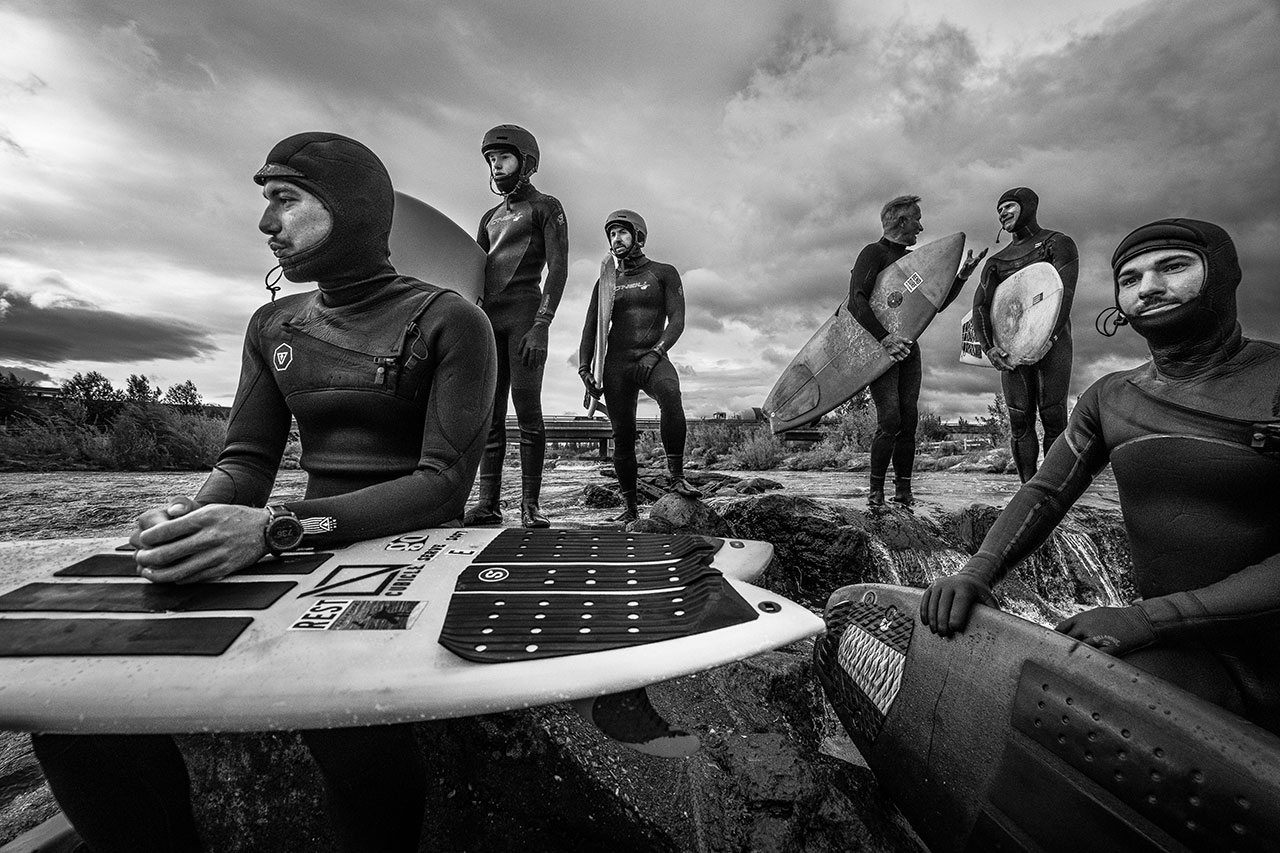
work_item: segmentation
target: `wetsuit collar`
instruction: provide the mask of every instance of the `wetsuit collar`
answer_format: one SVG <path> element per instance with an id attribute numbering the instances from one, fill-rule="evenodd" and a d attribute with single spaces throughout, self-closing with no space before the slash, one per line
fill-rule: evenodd
<path id="1" fill-rule="evenodd" d="M 321 303 L 326 307 L 339 307 L 350 306 L 368 298 L 399 277 L 399 275 L 389 262 L 380 269 L 371 271 L 369 275 L 358 279 L 318 282 Z"/>
<path id="2" fill-rule="evenodd" d="M 636 247 L 623 258 L 618 259 L 618 268 L 620 273 L 628 274 L 637 272 L 646 266 L 651 262 L 639 247 Z"/>
<path id="3" fill-rule="evenodd" d="M 1199 375 L 1234 358 L 1245 343 L 1240 325 L 1236 323 L 1228 329 L 1221 330 L 1216 334 L 1188 341 L 1164 345 L 1149 341 L 1153 364 L 1158 373 L 1169 378 L 1180 379 Z"/>
<path id="4" fill-rule="evenodd" d="M 503 194 L 504 203 L 505 207 L 509 210 L 512 203 L 526 200 L 534 194 L 536 190 L 532 184 L 527 178 L 523 178 L 521 181 L 511 192 Z"/>

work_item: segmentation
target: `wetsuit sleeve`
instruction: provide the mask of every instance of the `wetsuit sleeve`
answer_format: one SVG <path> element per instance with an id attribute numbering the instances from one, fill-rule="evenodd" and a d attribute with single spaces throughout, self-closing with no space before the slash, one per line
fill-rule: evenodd
<path id="1" fill-rule="evenodd" d="M 990 316 L 991 306 L 997 284 L 995 280 L 995 265 L 989 262 L 984 267 L 974 292 L 972 310 L 973 329 L 984 352 L 994 346 L 994 339 Z M 1060 310 L 1060 316 L 1066 314 Z"/>
<path id="2" fill-rule="evenodd" d="M 1274 621 L 1280 614 L 1280 554 L 1274 554 L 1223 579 L 1208 586 L 1143 600 L 1136 605 L 1147 615 L 1157 636 L 1162 639 L 1189 637 L 1210 634 L 1217 628 L 1230 627 L 1256 620 Z"/>
<path id="3" fill-rule="evenodd" d="M 685 301 L 682 283 L 678 272 L 674 267 L 668 266 L 663 271 L 663 283 L 666 323 L 659 341 L 654 348 L 660 350 L 663 354 L 667 353 L 682 335 L 685 325 Z"/>
<path id="4" fill-rule="evenodd" d="M 308 535 L 306 542 L 321 548 L 330 543 L 359 540 L 450 523 L 460 519 L 478 467 L 488 430 L 496 380 L 496 353 L 491 324 L 480 309 L 451 294 L 438 300 L 421 322 L 421 331 L 429 349 L 437 358 L 424 420 L 420 458 L 413 473 L 344 494 L 287 503 L 300 518 L 328 517 L 336 520 L 335 533 Z"/>
<path id="5" fill-rule="evenodd" d="M 593 366 L 594 354 L 597 332 L 597 316 L 599 309 L 599 296 L 600 282 L 598 278 L 593 289 L 586 315 L 578 353 L 578 363 L 579 369 Z"/>
<path id="6" fill-rule="evenodd" d="M 949 307 L 960 294 L 967 279 L 957 276 L 954 281 L 952 286 L 942 305 L 939 309 L 939 313 Z"/>
<path id="7" fill-rule="evenodd" d="M 1099 424 L 1099 384 L 1095 383 L 1081 397 L 1063 434 L 1055 441 L 1036 475 L 1021 487 L 984 538 L 979 550 L 966 564 L 964 572 L 978 575 L 991 587 L 1045 541 L 1069 509 L 1108 462 L 1109 458 Z"/>
<path id="8" fill-rule="evenodd" d="M 878 244 L 869 244 L 860 253 L 851 272 L 848 301 L 848 308 L 858 322 L 878 341 L 883 340 L 889 333 L 875 316 L 870 304 L 870 297 L 878 275 L 884 269 L 883 258 Z"/>
<path id="9" fill-rule="evenodd" d="M 483 215 L 477 230 L 476 243 L 488 254 L 491 247 L 487 226 L 494 212 L 490 210 Z"/>
<path id="10" fill-rule="evenodd" d="M 267 357 L 262 351 L 259 334 L 266 308 L 259 310 L 251 320 L 245 338 L 239 384 L 229 419 L 224 447 L 211 474 L 194 498 L 200 504 L 221 503 L 262 507 L 268 500 L 288 436 L 291 414 L 270 370 Z"/>
<path id="11" fill-rule="evenodd" d="M 550 198 L 542 221 L 543 237 L 546 254 L 546 276 L 543 283 L 542 296 L 534 319 L 535 323 L 550 324 L 560 303 L 567 279 L 568 269 L 568 232 L 566 218 L 562 207 L 556 199 Z"/>
<path id="12" fill-rule="evenodd" d="M 1077 247 L 1072 239 L 1065 234 L 1055 233 L 1050 240 L 1049 249 L 1051 262 L 1057 271 L 1063 285 L 1062 299 L 1054 332 L 1055 337 L 1062 335 L 1069 325 L 1072 305 L 1078 276 L 1079 264 Z"/>

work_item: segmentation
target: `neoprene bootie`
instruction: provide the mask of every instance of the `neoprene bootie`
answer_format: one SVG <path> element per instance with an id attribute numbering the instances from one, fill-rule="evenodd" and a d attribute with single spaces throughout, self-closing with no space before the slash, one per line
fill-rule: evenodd
<path id="1" fill-rule="evenodd" d="M 521 502 L 521 516 L 523 528 L 545 528 L 550 527 L 550 522 L 548 518 L 542 514 L 536 501 L 532 501 L 527 500 Z"/>

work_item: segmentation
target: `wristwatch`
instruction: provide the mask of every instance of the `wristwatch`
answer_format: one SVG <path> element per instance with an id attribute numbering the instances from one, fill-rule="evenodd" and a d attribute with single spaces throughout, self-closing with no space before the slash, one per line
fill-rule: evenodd
<path id="1" fill-rule="evenodd" d="M 304 536 L 304 528 L 295 514 L 282 505 L 273 505 L 266 507 L 271 516 L 264 529 L 264 539 L 269 552 L 277 556 L 298 546 Z"/>

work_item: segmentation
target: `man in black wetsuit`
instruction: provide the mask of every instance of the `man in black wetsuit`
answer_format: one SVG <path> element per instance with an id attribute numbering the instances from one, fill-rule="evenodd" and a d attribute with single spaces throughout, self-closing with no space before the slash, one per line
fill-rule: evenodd
<path id="1" fill-rule="evenodd" d="M 984 269 L 974 295 L 973 320 L 975 332 L 989 360 L 999 371 L 1010 423 L 1012 453 L 1021 481 L 1026 482 L 1036 473 L 1040 449 L 1034 424 L 1038 410 L 1043 432 L 1043 447 L 1046 454 L 1065 427 L 1073 354 L 1070 315 L 1078 271 L 1078 255 L 1074 241 L 1063 233 L 1042 228 L 1037 222 L 1038 196 L 1030 188 L 1018 187 L 1005 192 L 996 203 L 1002 229 L 1011 233 L 1014 241 L 991 257 Z M 1031 363 L 1014 364 L 1007 353 L 994 343 L 991 305 L 998 285 L 1016 272 L 1036 262 L 1052 263 L 1063 283 L 1062 302 L 1051 338 L 1039 357 Z"/>
<path id="2" fill-rule="evenodd" d="M 881 272 L 906 255 L 923 230 L 919 196 L 906 195 L 893 198 L 881 210 L 882 238 L 862 249 L 851 272 L 847 305 L 856 320 L 881 343 L 896 364 L 869 385 L 877 416 L 877 426 L 871 449 L 868 505 L 881 508 L 885 504 L 884 483 L 891 460 L 895 471 L 895 493 L 892 500 L 907 508 L 915 502 L 911 486 L 918 421 L 918 402 L 922 377 L 922 363 L 919 345 L 885 329 L 872 311 L 870 299 L 877 278 Z M 986 253 L 985 249 L 975 257 L 971 249 L 940 311 L 946 309 L 956 297 L 977 264 Z"/>
<path id="3" fill-rule="evenodd" d="M 498 376 L 489 435 L 480 469 L 478 502 L 466 514 L 465 523 L 469 526 L 501 524 L 502 520 L 500 497 L 506 442 L 507 397 L 511 397 L 519 424 L 522 479 L 521 521 L 524 527 L 549 527 L 549 522 L 539 507 L 545 448 L 545 429 L 541 404 L 542 379 L 547 355 L 549 327 L 563 294 L 568 268 L 568 238 L 565 214 L 558 200 L 537 190 L 529 181 L 540 165 L 540 152 L 533 134 L 516 125 L 500 125 L 485 133 L 480 151 L 488 163 L 492 185 L 504 201 L 482 216 L 476 240 L 487 253 L 483 309 L 492 323 L 498 354 Z M 539 289 L 544 265 L 547 276 Z"/>
<path id="4" fill-rule="evenodd" d="M 288 281 L 317 283 L 320 289 L 273 300 L 259 309 L 248 324 L 239 383 L 223 453 L 195 499 L 180 497 L 140 514 L 132 539 L 141 576 L 159 583 L 213 580 L 254 563 L 268 553 L 304 544 L 319 548 L 426 527 L 459 524 L 483 449 L 496 371 L 492 333 L 482 311 L 454 293 L 397 274 L 387 257 L 394 199 L 391 181 L 381 161 L 364 145 L 335 133 L 302 133 L 278 142 L 255 177 L 268 202 L 260 226 Z M 182 756 L 169 735 L 34 735 L 33 744 L 56 798 L 93 851 L 185 851 L 202 849 L 191 810 L 189 780 Z M 405 725 L 300 732 L 324 776 L 333 826 L 344 851 L 417 851 L 427 780 L 412 730 Z M 305 498 L 265 508 L 293 417 L 297 420 L 308 478 Z"/>
<path id="5" fill-rule="evenodd" d="M 920 617 L 935 632 L 944 635 L 963 630 L 975 603 L 997 606 L 990 588 L 1041 543 L 1107 462 L 1113 466 L 1132 553 L 1134 581 L 1141 598 L 1128 607 L 1095 607 L 1064 620 L 1056 629 L 1280 733 L 1280 556 L 1280 345 L 1244 338 L 1236 318 L 1236 289 L 1242 277 L 1234 245 L 1224 229 L 1195 219 L 1166 219 L 1139 228 L 1123 239 L 1112 258 L 1118 311 L 1148 343 L 1153 360 L 1133 369 L 1104 376 L 1083 393 L 1060 440 L 1053 445 L 1040 471 L 1020 489 L 961 572 L 933 583 L 924 596 Z"/>
<path id="6" fill-rule="evenodd" d="M 684 330 L 685 301 L 680 276 L 674 266 L 649 260 L 642 251 L 649 229 L 636 212 L 624 209 L 612 212 L 604 221 L 611 257 L 606 259 L 592 294 L 579 349 L 579 374 L 589 394 L 605 399 L 613 432 L 613 461 L 625 507 L 618 519 L 626 528 L 638 519 L 636 439 L 636 409 L 641 389 L 659 404 L 661 437 L 674 492 L 689 498 L 701 497 L 701 493 L 684 478 L 683 455 L 687 429 L 678 376 L 667 354 Z"/>

